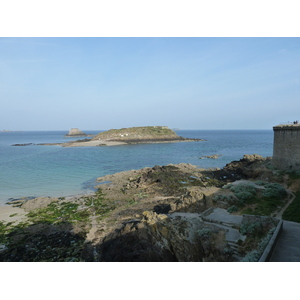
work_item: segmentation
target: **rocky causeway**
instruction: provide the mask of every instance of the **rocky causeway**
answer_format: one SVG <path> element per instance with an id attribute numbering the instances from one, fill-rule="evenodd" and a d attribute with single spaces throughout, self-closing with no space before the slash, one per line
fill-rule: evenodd
<path id="1" fill-rule="evenodd" d="M 43 143 L 38 145 L 56 146 L 69 147 L 93 147 L 125 145 L 130 144 L 153 143 L 166 143 L 187 142 L 191 142 L 206 141 L 203 139 L 187 138 L 179 136 L 172 130 L 165 126 L 146 126 L 142 127 L 136 127 L 117 129 L 113 129 L 103 132 L 101 132 L 95 136 L 91 138 L 85 139 L 81 139 L 76 141 L 72 141 L 64 143 Z M 86 134 L 82 132 L 76 128 L 72 128 L 66 136 L 67 137 L 87 137 L 92 136 Z M 11 146 L 23 146 L 36 145 L 31 143 L 25 144 L 15 144 Z"/>

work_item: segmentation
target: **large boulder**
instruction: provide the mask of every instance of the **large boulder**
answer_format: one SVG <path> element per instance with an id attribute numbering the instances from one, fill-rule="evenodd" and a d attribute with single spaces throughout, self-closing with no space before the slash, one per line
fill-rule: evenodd
<path id="1" fill-rule="evenodd" d="M 173 262 L 180 261 L 185 262 L 198 261 L 226 261 L 224 248 L 226 247 L 225 238 L 225 230 L 217 226 L 205 224 L 201 219 L 198 214 L 182 213 L 171 215 L 160 214 L 150 211 L 145 211 L 141 220 L 134 219 L 123 223 L 121 227 L 107 235 L 96 247 L 99 261 L 122 262 Z"/>

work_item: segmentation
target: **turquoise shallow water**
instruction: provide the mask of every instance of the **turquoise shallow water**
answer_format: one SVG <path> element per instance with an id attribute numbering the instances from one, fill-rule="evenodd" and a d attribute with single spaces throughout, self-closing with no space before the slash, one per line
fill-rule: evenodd
<path id="1" fill-rule="evenodd" d="M 183 163 L 190 163 L 204 168 L 215 167 L 223 167 L 231 161 L 241 159 L 244 154 L 259 154 L 263 156 L 272 156 L 273 148 L 273 130 L 177 130 L 178 134 L 185 137 L 207 139 L 203 142 L 189 142 L 158 144 L 147 144 L 106 147 L 93 147 L 65 148 L 58 146 L 39 146 L 35 145 L 22 147 L 13 147 L 12 144 L 23 143 L 63 142 L 73 140 L 64 136 L 68 131 L 0 132 L 0 205 L 4 205 L 7 199 L 31 196 L 65 196 L 91 192 L 97 177 L 122 171 L 160 165 Z M 221 154 L 219 159 L 199 159 L 199 156 Z M 100 131 L 84 131 L 88 133 L 95 134 Z"/>

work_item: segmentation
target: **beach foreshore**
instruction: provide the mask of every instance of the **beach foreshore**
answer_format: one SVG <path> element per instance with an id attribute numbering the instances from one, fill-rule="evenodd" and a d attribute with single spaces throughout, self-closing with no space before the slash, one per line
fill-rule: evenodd
<path id="1" fill-rule="evenodd" d="M 25 197 L 20 199 L 16 199 L 8 202 L 4 204 L 0 204 L 0 222 L 8 223 L 11 222 L 15 225 L 19 223 L 27 220 L 26 214 L 32 209 L 37 209 L 45 207 L 52 202 L 56 201 L 60 198 L 54 197 L 44 197 L 42 196 L 40 197 L 29 198 Z M 83 197 L 87 197 L 95 194 L 95 192 L 90 192 L 86 193 L 82 193 L 68 196 L 64 197 L 60 197 L 63 199 L 70 202 L 75 201 Z M 27 205 L 23 205 L 23 204 L 27 202 Z"/>
<path id="2" fill-rule="evenodd" d="M 4 222 L 6 223 L 13 222 L 16 224 L 26 220 L 26 216 L 27 212 L 26 213 L 24 209 L 18 207 L 14 207 L 9 205 L 4 205 L 6 206 L 0 206 L 0 222 Z"/>

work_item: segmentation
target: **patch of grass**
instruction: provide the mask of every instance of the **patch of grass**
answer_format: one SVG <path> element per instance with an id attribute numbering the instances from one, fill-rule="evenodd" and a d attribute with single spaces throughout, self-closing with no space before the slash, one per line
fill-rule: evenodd
<path id="1" fill-rule="evenodd" d="M 232 194 L 218 194 L 214 196 L 213 200 L 218 203 L 218 202 L 222 202 L 227 204 L 229 206 L 234 206 L 232 205 L 240 206 L 240 203 L 238 199 Z"/>
<path id="2" fill-rule="evenodd" d="M 3 223 L 5 222 L 0 221 L 0 243 L 5 243 L 6 241 L 6 235 L 8 231 L 7 224 Z"/>
<path id="3" fill-rule="evenodd" d="M 87 206 L 89 210 L 89 213 L 92 214 L 100 216 L 101 218 L 104 217 L 110 212 L 116 208 L 116 206 L 114 202 L 110 200 L 105 198 L 105 193 L 104 195 L 102 191 L 103 190 L 99 189 L 98 190 L 95 194 L 95 196 L 85 197 L 85 206 Z"/>
<path id="4" fill-rule="evenodd" d="M 251 222 L 243 223 L 240 227 L 240 231 L 242 235 L 253 236 L 260 236 L 263 234 L 264 230 L 263 224 L 261 222 L 257 221 L 255 222 Z"/>
<path id="5" fill-rule="evenodd" d="M 26 227 L 30 224 L 27 222 L 20 222 L 20 223 L 16 225 L 12 225 L 15 223 L 11 222 L 5 223 L 0 221 L 0 243 L 7 243 L 9 240 L 9 234 L 12 232 L 22 233 L 25 227 Z"/>
<path id="6" fill-rule="evenodd" d="M 132 199 L 128 199 L 127 201 L 126 199 L 127 205 L 128 206 L 134 205 L 138 203 L 136 200 Z"/>
<path id="7" fill-rule="evenodd" d="M 264 237 L 258 244 L 256 249 L 249 252 L 247 254 L 241 261 L 244 262 L 258 262 L 261 257 L 265 249 L 269 242 L 272 237 L 275 230 L 275 226 L 274 228 L 271 228 L 268 233 Z"/>
<path id="8" fill-rule="evenodd" d="M 248 207 L 240 212 L 242 213 L 240 214 L 246 214 L 253 215 L 254 213 L 254 212 L 253 208 L 249 207 Z"/>
<path id="9" fill-rule="evenodd" d="M 70 202 L 52 202 L 52 203 L 47 206 L 47 207 L 42 209 L 34 210 L 28 213 L 27 216 L 29 220 L 35 223 L 48 223 L 53 224 L 61 222 L 74 222 L 74 220 L 77 220 L 83 218 L 82 213 L 77 211 L 79 204 Z"/>
<path id="10" fill-rule="evenodd" d="M 295 193 L 295 197 L 296 196 L 294 200 L 284 212 L 282 218 L 284 220 L 296 222 L 299 222 L 300 224 L 300 191 L 298 191 Z"/>
<path id="11" fill-rule="evenodd" d="M 241 204 L 249 203 L 253 203 L 253 202 L 256 197 L 256 190 L 253 186 L 245 184 L 238 184 L 240 185 L 231 186 L 230 189 L 235 195 L 239 200 Z"/>
<path id="12" fill-rule="evenodd" d="M 247 208 L 240 213 L 245 214 L 247 214 L 265 216 L 272 216 L 273 213 L 279 209 L 277 208 L 283 206 L 284 202 L 284 201 L 280 199 L 268 198 L 258 198 L 257 202 L 255 203 L 255 207 L 251 208 Z"/>
<path id="13" fill-rule="evenodd" d="M 276 183 L 269 183 L 264 185 L 265 189 L 262 194 L 262 197 L 266 198 L 275 199 L 279 199 L 283 198 L 287 196 L 287 192 L 286 191 L 280 184 Z"/>
<path id="14" fill-rule="evenodd" d="M 207 186 L 209 187 L 211 186 L 220 187 L 220 188 L 224 186 L 224 182 L 223 182 L 219 180 L 214 178 L 211 178 L 207 180 Z"/>
<path id="15" fill-rule="evenodd" d="M 292 180 L 300 179 L 300 171 L 285 171 L 285 173 L 289 175 L 289 179 Z"/>
<path id="16" fill-rule="evenodd" d="M 238 211 L 238 207 L 234 205 L 230 207 L 226 210 L 230 213 L 230 214 Z"/>
<path id="17" fill-rule="evenodd" d="M 141 198 L 145 198 L 149 197 L 149 195 L 142 192 L 142 191 L 138 192 L 140 193 L 134 194 L 135 197 L 139 198 L 143 199 Z"/>
<path id="18" fill-rule="evenodd" d="M 261 195 L 257 194 L 255 187 L 249 185 L 245 185 L 241 184 L 236 186 L 229 187 L 231 191 L 233 191 L 235 195 L 239 200 L 239 207 L 244 207 L 248 204 L 252 204 L 251 207 L 247 207 L 240 212 L 243 214 L 248 214 L 266 216 L 270 216 L 281 207 L 284 205 L 287 194 L 286 190 L 278 183 L 269 183 L 261 181 L 257 181 L 256 184 L 266 188 L 261 192 Z"/>
<path id="19" fill-rule="evenodd" d="M 242 223 L 239 230 L 241 234 L 246 235 L 246 241 L 240 242 L 241 251 L 246 255 L 242 261 L 258 261 L 260 258 L 265 248 L 273 234 L 279 221 L 273 218 L 268 218 L 252 217 L 246 222 Z"/>

